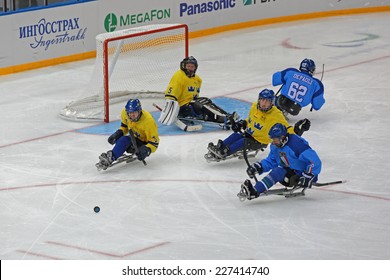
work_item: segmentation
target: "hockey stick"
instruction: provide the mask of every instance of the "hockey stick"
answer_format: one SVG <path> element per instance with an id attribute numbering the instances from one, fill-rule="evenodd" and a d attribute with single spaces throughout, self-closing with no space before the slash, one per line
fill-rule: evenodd
<path id="1" fill-rule="evenodd" d="M 284 85 L 283 83 L 282 85 L 278 90 L 275 95 L 275 97 L 277 97 L 282 89 Z"/>
<path id="2" fill-rule="evenodd" d="M 345 180 L 340 180 L 338 181 L 334 181 L 321 183 L 315 182 L 317 183 L 313 183 L 313 186 L 317 186 L 318 187 L 332 185 L 344 183 L 347 181 Z"/>
<path id="3" fill-rule="evenodd" d="M 322 83 L 322 81 L 324 74 L 324 64 L 322 64 L 322 72 L 320 80 Z M 311 106 L 310 112 L 314 111 L 313 110 L 313 107 Z"/>
<path id="4" fill-rule="evenodd" d="M 324 74 L 324 63 L 322 66 L 322 72 L 320 80 L 322 83 L 322 81 Z"/>
<path id="5" fill-rule="evenodd" d="M 138 155 L 139 151 L 135 138 L 133 131 L 130 128 L 129 130 L 129 135 L 136 154 Z M 143 161 L 142 159 L 143 164 L 146 166 L 147 164 L 144 159 Z"/>
<path id="6" fill-rule="evenodd" d="M 190 132 L 195 131 L 197 131 L 202 130 L 203 126 L 199 124 L 200 125 L 186 125 L 182 120 L 178 119 L 175 122 L 176 126 L 178 126 L 181 130 Z M 157 104 L 153 103 L 153 106 L 157 108 L 160 111 L 164 110 L 159 106 Z"/>
<path id="7" fill-rule="evenodd" d="M 247 152 L 247 140 L 248 139 L 244 138 L 243 156 L 246 163 L 249 169 L 250 166 L 251 168 L 251 166 L 248 159 Z M 253 174 L 253 177 L 257 184 L 258 180 L 255 174 Z"/>

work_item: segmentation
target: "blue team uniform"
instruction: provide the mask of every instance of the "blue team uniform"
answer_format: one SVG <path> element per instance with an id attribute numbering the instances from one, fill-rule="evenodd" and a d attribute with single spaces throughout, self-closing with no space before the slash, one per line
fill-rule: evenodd
<path id="1" fill-rule="evenodd" d="M 273 86 L 284 84 L 281 90 L 281 94 L 296 103 L 303 107 L 307 106 L 311 103 L 313 109 L 318 110 L 322 107 L 325 102 L 324 96 L 324 87 L 321 81 L 315 78 L 306 72 L 302 72 L 297 69 L 293 68 L 288 68 L 284 70 L 273 74 L 272 81 Z"/>
<path id="2" fill-rule="evenodd" d="M 314 175 L 313 182 L 316 182 L 321 171 L 322 163 L 316 152 L 310 147 L 308 142 L 303 138 L 294 134 L 289 134 L 288 142 L 282 147 L 278 147 L 274 145 L 271 145 L 270 152 L 268 156 L 260 162 L 264 172 L 271 171 L 267 176 L 257 183 L 255 187 L 258 192 L 263 192 L 266 188 L 268 189 L 278 182 L 282 182 L 288 171 L 288 170 L 292 170 L 296 175 L 301 176 L 303 172 Z"/>

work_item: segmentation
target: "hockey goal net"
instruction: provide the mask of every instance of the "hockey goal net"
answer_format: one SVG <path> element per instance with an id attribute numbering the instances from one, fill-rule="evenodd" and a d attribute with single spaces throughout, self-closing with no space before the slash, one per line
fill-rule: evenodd
<path id="1" fill-rule="evenodd" d="M 160 24 L 139 27 L 96 35 L 96 59 L 91 81 L 78 100 L 70 102 L 60 113 L 62 118 L 78 121 L 86 121 L 93 120 L 109 122 L 110 118 L 110 109 L 116 104 L 125 102 L 131 98 L 140 98 L 143 105 L 143 99 L 152 98 L 163 98 L 166 87 L 175 71 L 179 69 L 180 61 L 188 55 L 188 27 L 184 24 Z M 112 112 L 111 117 L 120 117 L 118 112 Z M 120 108 L 123 108 L 125 104 L 121 104 Z"/>

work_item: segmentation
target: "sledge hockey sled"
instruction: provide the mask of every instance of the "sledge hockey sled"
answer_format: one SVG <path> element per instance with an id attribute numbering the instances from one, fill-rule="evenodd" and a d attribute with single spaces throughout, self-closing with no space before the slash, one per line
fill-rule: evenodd
<path id="1" fill-rule="evenodd" d="M 191 117 L 179 117 L 178 119 L 188 125 L 197 125 L 201 124 L 213 126 L 217 126 L 221 128 L 223 130 L 230 130 L 231 128 L 231 124 L 229 120 L 230 115 L 228 115 L 225 119 L 223 123 L 221 122 L 207 121 L 201 118 Z M 235 118 L 237 118 L 238 114 L 234 113 Z"/>
<path id="2" fill-rule="evenodd" d="M 213 150 L 212 147 L 208 146 L 208 154 L 207 152 L 204 156 L 206 160 L 208 163 L 213 162 L 218 162 L 227 160 L 235 158 L 238 158 L 239 160 L 244 159 L 244 155 L 243 150 L 240 150 L 232 154 L 225 157 L 218 153 Z M 258 153 L 258 152 L 262 150 L 263 149 L 258 149 L 256 150 L 247 150 L 247 157 L 250 158 L 254 158 Z"/>
<path id="3" fill-rule="evenodd" d="M 279 195 L 288 198 L 300 196 L 305 196 L 305 192 L 306 188 L 290 188 L 284 187 L 286 188 L 271 189 L 265 192 L 259 194 L 258 198 L 267 196 L 272 195 Z M 253 199 L 252 198 L 248 198 L 248 196 L 244 189 L 244 183 L 243 185 L 242 183 L 240 192 L 237 195 L 240 201 L 243 202 L 248 199 L 249 200 Z"/>
<path id="4" fill-rule="evenodd" d="M 102 165 L 100 161 L 97 163 L 95 165 L 98 171 L 105 170 L 112 167 L 116 165 L 124 162 L 129 163 L 135 161 L 137 158 L 135 154 L 127 154 L 123 155 L 113 162 L 109 166 L 105 165 Z"/>

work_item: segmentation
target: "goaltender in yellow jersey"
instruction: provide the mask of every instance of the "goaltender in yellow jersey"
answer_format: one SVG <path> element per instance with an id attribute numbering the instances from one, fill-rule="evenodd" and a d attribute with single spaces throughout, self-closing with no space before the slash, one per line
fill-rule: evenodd
<path id="1" fill-rule="evenodd" d="M 228 121 L 230 114 L 212 102 L 212 100 L 206 97 L 200 97 L 199 95 L 202 84 L 202 80 L 196 73 L 198 66 L 197 60 L 192 55 L 182 60 L 180 64 L 180 70 L 176 71 L 172 77 L 165 92 L 165 103 L 164 107 L 161 111 L 159 122 L 165 125 L 170 125 L 175 123 L 182 129 L 188 131 L 186 126 L 178 124 L 178 119 L 189 119 L 224 124 Z"/>
<path id="2" fill-rule="evenodd" d="M 199 96 L 202 80 L 197 74 L 193 74 L 191 77 L 187 76 L 185 72 L 179 69 L 172 77 L 165 93 L 165 98 L 168 99 L 174 100 L 178 102 L 180 107 L 188 104 Z M 187 68 L 188 67 L 194 64 L 188 64 Z"/>

